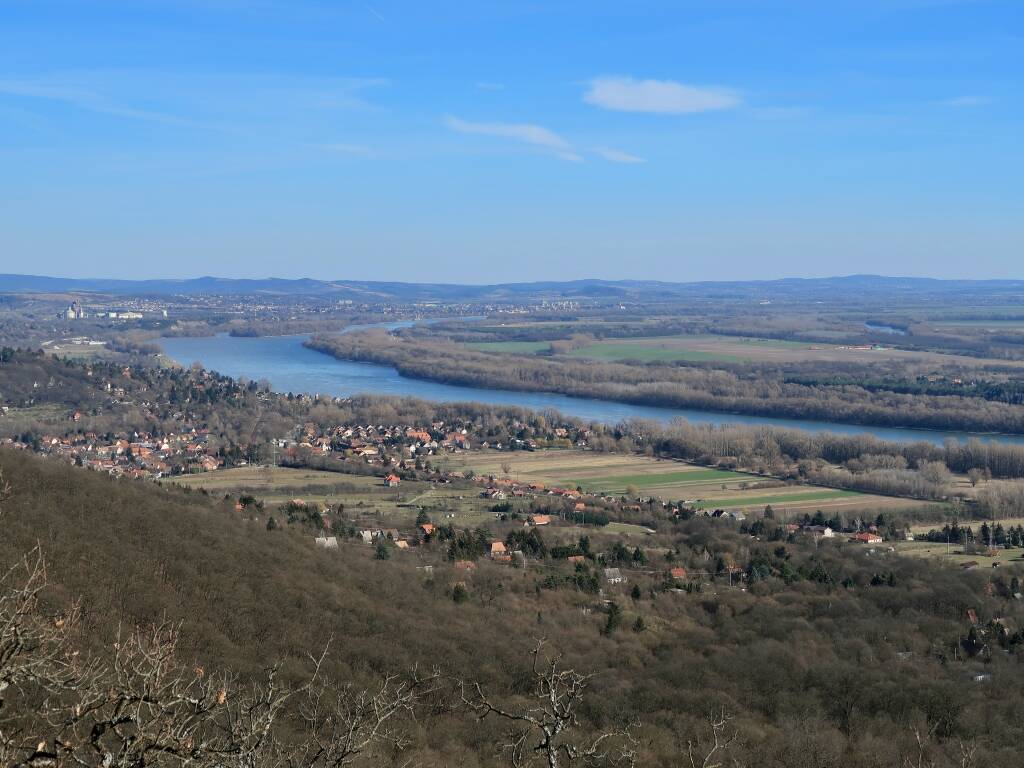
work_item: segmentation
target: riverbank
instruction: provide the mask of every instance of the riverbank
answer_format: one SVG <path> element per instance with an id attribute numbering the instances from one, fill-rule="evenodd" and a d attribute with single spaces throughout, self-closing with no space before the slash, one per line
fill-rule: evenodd
<path id="1" fill-rule="evenodd" d="M 996 434 L 995 424 L 1007 435 L 1024 436 L 1024 407 L 972 398 L 870 392 L 855 386 L 839 387 L 810 386 L 772 379 L 762 380 L 715 368 L 587 362 L 573 359 L 504 354 L 475 350 L 461 345 L 405 338 L 381 332 L 354 335 L 312 336 L 304 346 L 344 361 L 390 366 L 405 377 L 482 390 L 506 390 L 534 393 L 555 393 L 569 397 L 616 402 L 651 408 L 710 411 L 724 415 L 847 424 L 878 429 L 911 429 L 928 431 Z"/>
<path id="2" fill-rule="evenodd" d="M 339 360 L 303 346 L 308 337 L 300 336 L 247 338 L 223 336 L 202 338 L 177 338 L 160 340 L 167 356 L 185 366 L 197 362 L 209 369 L 237 378 L 268 382 L 275 391 L 347 397 L 363 393 L 383 396 L 410 397 L 439 402 L 473 402 L 525 408 L 539 412 L 550 410 L 587 421 L 612 424 L 632 419 L 644 419 L 664 423 L 677 419 L 684 419 L 694 424 L 739 424 L 842 434 L 870 434 L 889 441 L 940 444 L 949 437 L 962 442 L 975 437 L 988 441 L 1024 445 L 1024 437 L 984 435 L 953 431 L 933 431 L 902 428 L 869 427 L 825 421 L 744 416 L 707 410 L 660 408 L 547 393 L 465 387 L 406 377 L 390 366 Z"/>

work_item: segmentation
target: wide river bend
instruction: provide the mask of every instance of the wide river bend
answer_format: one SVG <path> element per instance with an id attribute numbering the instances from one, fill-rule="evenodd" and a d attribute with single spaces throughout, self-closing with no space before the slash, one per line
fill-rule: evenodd
<path id="1" fill-rule="evenodd" d="M 453 385 L 405 377 L 389 366 L 340 360 L 302 346 L 307 335 L 255 337 L 237 337 L 219 335 L 210 337 L 167 337 L 159 340 L 165 352 L 172 359 L 185 366 L 197 361 L 207 368 L 232 377 L 269 381 L 275 391 L 326 395 L 342 397 L 363 394 L 412 397 L 441 402 L 480 402 L 489 404 L 518 406 L 535 410 L 554 409 L 566 415 L 606 423 L 615 423 L 632 417 L 666 421 L 680 416 L 694 423 L 765 425 L 849 434 L 870 433 L 887 440 L 941 442 L 949 437 L 964 440 L 975 435 L 967 433 L 865 426 L 819 421 L 755 416 L 689 409 L 653 407 L 555 394 L 487 389 Z M 1024 445 L 1024 436 L 1004 435 L 976 435 L 982 439 Z M 389 328 L 406 326 L 410 323 L 385 324 Z M 348 331 L 357 330 L 367 326 L 349 326 Z"/>

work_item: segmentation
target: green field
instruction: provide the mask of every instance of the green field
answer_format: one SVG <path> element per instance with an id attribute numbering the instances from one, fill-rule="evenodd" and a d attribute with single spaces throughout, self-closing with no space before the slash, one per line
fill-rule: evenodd
<path id="1" fill-rule="evenodd" d="M 532 354 L 550 349 L 550 342 L 544 341 L 508 341 L 504 342 L 480 342 L 467 344 L 469 347 L 480 351 L 522 354 Z"/>
<path id="2" fill-rule="evenodd" d="M 750 481 L 762 478 L 726 470 L 710 469 L 690 469 L 688 470 L 663 472 L 656 474 L 635 474 L 571 479 L 563 481 L 562 485 L 581 488 L 586 491 L 603 491 L 609 493 L 621 493 L 629 486 L 635 486 L 639 489 L 665 485 L 682 486 L 718 481 L 723 482 Z"/>
<path id="3" fill-rule="evenodd" d="M 936 328 L 951 329 L 960 327 L 967 328 L 1019 329 L 1024 328 L 1024 321 L 1013 319 L 1005 320 L 947 320 L 928 323 Z"/>
<path id="4" fill-rule="evenodd" d="M 675 361 L 696 362 L 716 361 L 723 362 L 739 362 L 741 358 L 734 355 L 696 350 L 687 350 L 644 346 L 639 344 L 620 342 L 604 342 L 585 346 L 570 353 L 574 357 L 609 361 L 636 360 L 643 362 Z"/>
<path id="5" fill-rule="evenodd" d="M 807 343 L 783 340 L 727 336 L 708 334 L 644 337 L 606 340 L 585 345 L 569 353 L 574 357 L 607 361 L 637 360 L 643 362 L 739 362 L 749 360 L 801 359 L 815 356 L 832 351 L 827 345 L 818 345 L 822 348 L 812 353 Z"/>
<path id="6" fill-rule="evenodd" d="M 863 495 L 855 491 L 835 490 L 821 490 L 802 493 L 784 493 L 756 496 L 712 499 L 698 502 L 694 505 L 699 509 L 709 509 L 731 507 L 762 506 L 795 502 L 818 501 L 829 501 L 842 498 L 856 497 Z"/>

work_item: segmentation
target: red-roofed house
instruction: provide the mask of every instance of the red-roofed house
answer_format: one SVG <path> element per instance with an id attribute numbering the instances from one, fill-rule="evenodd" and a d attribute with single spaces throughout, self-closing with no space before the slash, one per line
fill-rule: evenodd
<path id="1" fill-rule="evenodd" d="M 850 541 L 868 544 L 882 543 L 883 537 L 875 533 L 866 532 L 864 533 L 858 533 L 851 536 Z"/>

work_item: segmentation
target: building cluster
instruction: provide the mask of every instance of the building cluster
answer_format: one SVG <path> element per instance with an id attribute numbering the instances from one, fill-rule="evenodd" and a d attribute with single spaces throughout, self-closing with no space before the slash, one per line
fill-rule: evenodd
<path id="1" fill-rule="evenodd" d="M 147 303 L 145 307 L 140 306 L 127 309 L 123 308 L 115 309 L 101 308 L 92 310 L 92 314 L 90 315 L 79 301 L 75 300 L 65 309 L 60 312 L 59 317 L 66 320 L 81 320 L 91 316 L 96 319 L 137 320 L 144 319 L 146 311 L 163 318 L 168 318 L 168 312 L 166 308 L 158 307 Z"/>
<path id="2" fill-rule="evenodd" d="M 300 460 L 311 455 L 363 461 L 367 465 L 400 470 L 421 470 L 424 461 L 435 455 L 466 452 L 472 449 L 519 450 L 536 450 L 557 441 L 570 442 L 580 447 L 585 446 L 590 432 L 585 428 L 574 430 L 555 428 L 542 439 L 512 437 L 496 439 L 480 434 L 472 423 L 455 425 L 436 420 L 428 425 L 340 425 L 324 428 L 310 422 L 299 427 L 294 436 L 275 441 L 275 445 L 284 455 Z M 528 426 L 516 420 L 507 425 L 511 433 L 519 432 Z"/>
<path id="3" fill-rule="evenodd" d="M 810 537 L 815 540 L 826 539 L 838 539 L 845 536 L 850 542 L 864 544 L 881 544 L 885 539 L 876 524 L 868 524 L 863 529 L 844 531 L 838 530 L 826 524 L 813 524 L 792 522 L 785 524 L 784 529 L 790 534 Z M 913 536 L 908 530 L 904 537 L 912 540 Z"/>
<path id="4" fill-rule="evenodd" d="M 64 436 L 44 435 L 31 444 L 8 438 L 0 443 L 17 449 L 30 450 L 62 459 L 74 464 L 113 475 L 141 479 L 159 479 L 167 475 L 211 471 L 223 466 L 224 460 L 209 449 L 208 430 L 198 429 L 186 433 L 157 436 L 139 432 L 109 436 L 102 436 L 92 432 Z M 81 418 L 77 412 L 72 418 Z"/>

